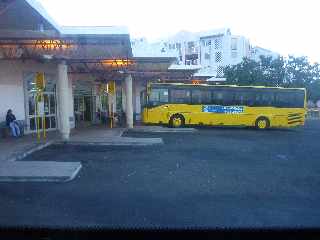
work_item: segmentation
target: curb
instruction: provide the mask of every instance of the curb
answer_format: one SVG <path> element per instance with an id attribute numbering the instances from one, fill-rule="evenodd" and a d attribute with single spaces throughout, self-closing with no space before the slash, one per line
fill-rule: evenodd
<path id="1" fill-rule="evenodd" d="M 73 174 L 64 181 L 62 182 L 68 182 L 73 180 L 78 174 L 82 168 L 82 164 L 80 161 L 80 164 L 78 168 L 73 172 Z"/>
<path id="2" fill-rule="evenodd" d="M 67 182 L 71 181 L 77 176 L 80 171 L 82 167 L 81 161 L 80 163 L 79 161 L 79 165 L 70 176 L 27 176 L 29 175 L 23 176 L 0 176 L 0 182 Z M 50 140 L 46 142 L 35 146 L 34 146 L 23 152 L 22 151 L 19 153 L 13 154 L 6 159 L 5 161 L 8 163 L 18 162 L 24 158 L 51 145 L 56 144 L 57 140 Z"/>
<path id="3" fill-rule="evenodd" d="M 193 133 L 198 131 L 197 129 L 193 128 L 188 128 L 182 129 L 184 128 L 178 129 L 160 129 L 138 129 L 132 128 L 134 129 L 127 129 L 126 132 L 134 132 L 151 133 Z"/>
<path id="4" fill-rule="evenodd" d="M 0 182 L 19 182 L 23 183 L 21 182 L 66 182 L 71 181 L 69 177 L 33 177 L 13 177 L 7 176 L 9 177 L 2 177 L 0 178 Z"/>
<path id="5" fill-rule="evenodd" d="M 82 166 L 81 162 L 78 162 L 79 166 L 78 165 L 72 173 L 73 174 L 61 176 L 44 176 L 46 175 L 40 176 L 25 175 L 11 176 L 13 175 L 4 176 L 0 176 L 0 183 L 5 182 L 3 183 L 14 182 L 63 182 L 61 183 L 72 181 L 78 174 L 82 167 Z"/>
<path id="6" fill-rule="evenodd" d="M 43 144 L 37 145 L 36 147 L 32 147 L 32 148 L 22 153 L 18 153 L 11 156 L 6 160 L 9 161 L 17 161 L 21 160 L 31 154 L 37 151 L 39 151 L 55 143 L 55 140 L 51 140 Z"/>
<path id="7" fill-rule="evenodd" d="M 123 142 L 119 141 L 111 142 L 78 142 L 74 141 L 70 142 L 56 142 L 53 144 L 58 145 L 62 145 L 81 146 L 149 146 L 158 145 L 162 145 L 164 144 L 162 139 L 159 139 L 159 141 L 153 142 Z"/>

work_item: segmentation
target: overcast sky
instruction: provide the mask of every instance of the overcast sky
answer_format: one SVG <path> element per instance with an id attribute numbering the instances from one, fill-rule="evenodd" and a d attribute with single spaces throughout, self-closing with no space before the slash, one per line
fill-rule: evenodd
<path id="1" fill-rule="evenodd" d="M 191 1 L 175 0 L 103 0 L 39 0 L 53 18 L 61 25 L 124 25 L 128 27 L 132 37 L 147 37 L 150 41 L 170 35 L 182 30 L 193 31 L 202 31 L 225 27 L 229 27 L 234 34 L 247 36 L 253 44 L 276 51 L 284 55 L 291 54 L 308 56 L 311 61 L 320 61 L 320 0 L 314 0 L 195 0 Z"/>

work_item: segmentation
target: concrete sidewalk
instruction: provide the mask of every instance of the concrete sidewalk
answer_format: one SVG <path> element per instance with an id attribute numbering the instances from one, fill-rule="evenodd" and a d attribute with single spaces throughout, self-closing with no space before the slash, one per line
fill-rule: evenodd
<path id="1" fill-rule="evenodd" d="M 19 161 L 27 156 L 48 146 L 56 142 L 60 137 L 57 131 L 47 132 L 47 138 L 38 141 L 35 134 L 26 135 L 20 138 L 8 138 L 0 140 L 0 182 L 64 182 L 72 180 L 77 174 L 81 168 L 81 162 L 57 162 L 39 161 L 35 162 L 29 161 Z"/>
<path id="2" fill-rule="evenodd" d="M 81 168 L 81 162 L 55 162 L 45 161 L 41 162 L 25 161 L 16 161 L 14 162 L 7 162 L 3 163 L 0 167 L 0 182 L 64 182 L 72 180 L 78 173 Z"/>
<path id="3" fill-rule="evenodd" d="M 90 146 L 91 145 L 98 146 L 105 146 L 109 145 L 118 146 L 143 146 L 163 144 L 162 138 L 137 138 L 121 137 L 122 133 L 127 129 L 119 128 L 109 129 L 103 126 L 90 126 L 82 129 L 74 129 L 71 134 L 69 142 L 65 143 L 60 140 L 60 136 L 58 132 L 49 132 L 46 140 L 38 141 L 35 135 L 27 135 L 18 139 L 10 138 L 0 140 L 0 182 L 6 182 L 10 181 L 17 182 L 63 182 L 72 180 L 81 169 L 81 162 L 72 162 L 24 161 L 18 161 L 29 155 L 46 147 L 52 144 L 64 144 Z"/>
<path id="4" fill-rule="evenodd" d="M 127 130 L 124 128 L 120 128 L 106 129 L 105 127 L 97 126 L 92 126 L 84 129 L 74 131 L 70 138 L 70 141 L 65 144 L 72 145 L 94 145 L 105 146 L 109 145 L 116 146 L 145 146 L 152 145 L 163 144 L 162 138 L 140 138 L 122 137 L 122 134 Z M 63 144 L 64 143 L 60 141 L 55 143 Z"/>
<path id="5" fill-rule="evenodd" d="M 47 133 L 47 137 L 46 140 L 42 139 L 39 141 L 37 140 L 37 136 L 34 134 L 25 135 L 25 136 L 19 138 L 15 138 L 9 137 L 11 138 L 0 139 L 0 164 L 3 162 L 8 161 L 12 161 L 19 160 L 36 151 L 48 146 L 54 142 L 59 138 L 59 136 L 58 132 L 54 131 Z"/>

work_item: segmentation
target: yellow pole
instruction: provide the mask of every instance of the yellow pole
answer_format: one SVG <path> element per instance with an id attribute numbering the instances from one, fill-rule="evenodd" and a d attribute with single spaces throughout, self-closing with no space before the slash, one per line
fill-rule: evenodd
<path id="1" fill-rule="evenodd" d="M 112 96 L 110 93 L 109 97 L 110 96 L 109 98 L 111 101 L 109 105 L 109 108 L 110 112 L 109 110 L 110 116 L 110 127 L 112 130 L 113 124 L 113 115 L 112 110 L 113 112 L 112 105 L 112 100 L 111 96 Z"/>
<path id="2" fill-rule="evenodd" d="M 112 123 L 114 120 L 114 103 L 112 101 Z M 114 126 L 114 123 L 113 124 Z"/>
<path id="3" fill-rule="evenodd" d="M 40 124 L 39 113 L 39 109 L 38 105 L 39 101 L 39 94 L 37 91 L 36 96 L 36 122 L 37 138 L 39 142 L 40 140 Z"/>
<path id="4" fill-rule="evenodd" d="M 43 138 L 46 139 L 46 128 L 45 123 L 46 125 L 45 116 L 45 110 L 44 108 L 42 119 L 43 134 Z M 44 103 L 44 96 L 42 91 L 42 99 Z"/>

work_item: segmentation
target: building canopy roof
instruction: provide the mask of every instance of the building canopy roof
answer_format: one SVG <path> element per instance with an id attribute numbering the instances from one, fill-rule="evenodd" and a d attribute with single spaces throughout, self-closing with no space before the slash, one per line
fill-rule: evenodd
<path id="1" fill-rule="evenodd" d="M 23 0 L 29 5 L 37 12 L 49 23 L 59 32 L 60 32 L 60 27 L 55 21 L 48 13 L 45 9 L 38 1 L 34 0 Z"/>
<path id="2" fill-rule="evenodd" d="M 34 0 L 17 0 L 15 1 L 9 0 L 0 7 L 0 45 L 7 47 L 2 54 L 8 57 L 5 51 L 10 48 L 10 52 L 18 51 L 11 49 L 18 45 L 20 49 L 24 50 L 24 53 L 28 53 L 28 58 L 35 57 L 34 55 L 51 55 L 52 58 L 83 59 L 132 58 L 132 53 L 129 33 L 127 27 L 117 26 L 61 26 L 54 21 L 38 1 Z M 22 54 L 22 57 L 26 57 L 26 54 Z"/>
<path id="3" fill-rule="evenodd" d="M 63 35 L 129 35 L 129 32 L 127 27 L 123 26 L 61 26 L 60 29 L 60 33 Z"/>
<path id="4" fill-rule="evenodd" d="M 129 31 L 126 27 L 120 26 L 61 26 L 52 18 L 37 0 L 7 0 L 5 5 L 0 6 L 0 59 L 32 59 L 44 61 L 58 59 L 62 59 L 67 60 L 69 67 L 69 71 L 73 73 L 90 73 L 104 79 L 117 76 L 118 77 L 123 73 L 130 73 L 140 77 L 163 77 L 163 74 L 167 75 L 176 76 L 176 78 L 189 77 L 194 72 L 193 69 L 188 69 L 184 72 L 179 69 L 168 69 L 171 64 L 175 61 L 175 57 L 167 54 L 158 54 L 150 55 L 140 51 L 141 54 L 132 54 Z"/>

